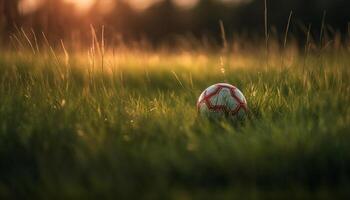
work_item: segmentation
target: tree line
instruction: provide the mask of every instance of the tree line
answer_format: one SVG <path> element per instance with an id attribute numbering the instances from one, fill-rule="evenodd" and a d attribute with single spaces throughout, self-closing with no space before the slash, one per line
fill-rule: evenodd
<path id="1" fill-rule="evenodd" d="M 117 0 L 111 12 L 103 13 L 98 10 L 99 1 L 86 13 L 80 14 L 74 10 L 73 6 L 60 0 L 44 0 L 39 9 L 27 14 L 21 14 L 18 8 L 19 0 L 0 0 L 0 30 L 1 36 L 4 42 L 9 34 L 15 32 L 19 27 L 45 33 L 50 40 L 59 40 L 63 38 L 79 38 L 80 40 L 89 39 L 91 25 L 98 28 L 104 26 L 106 30 L 105 37 L 110 39 L 137 40 L 146 39 L 155 43 L 173 38 L 178 35 L 187 35 L 191 37 L 198 38 L 205 36 L 216 38 L 220 33 L 218 21 L 223 20 L 228 38 L 235 34 L 246 35 L 246 37 L 264 37 L 264 0 L 253 0 L 238 4 L 224 4 L 217 0 L 202 0 L 192 9 L 180 9 L 173 4 L 171 0 L 164 0 L 141 12 L 135 10 L 124 1 Z M 291 11 L 293 12 L 290 31 L 297 37 L 304 34 L 306 27 L 311 27 L 311 32 L 317 35 L 323 23 L 327 25 L 323 28 L 331 34 L 338 33 L 342 35 L 349 34 L 350 11 L 349 13 L 350 1 L 342 0 L 268 0 L 268 24 L 271 32 L 283 34 Z"/>

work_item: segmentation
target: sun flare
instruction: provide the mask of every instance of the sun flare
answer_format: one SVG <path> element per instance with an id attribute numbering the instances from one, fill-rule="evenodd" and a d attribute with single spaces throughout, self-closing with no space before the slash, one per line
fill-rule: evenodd
<path id="1" fill-rule="evenodd" d="M 75 7 L 81 11 L 85 11 L 91 8 L 96 1 L 97 0 L 64 0 L 65 2 L 73 4 Z"/>

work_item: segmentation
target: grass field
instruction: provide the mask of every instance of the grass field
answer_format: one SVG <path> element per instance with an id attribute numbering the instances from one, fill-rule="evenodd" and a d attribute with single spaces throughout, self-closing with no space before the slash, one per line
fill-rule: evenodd
<path id="1" fill-rule="evenodd" d="M 125 199 L 232 199 L 236 197 L 241 199 L 300 198 L 320 197 L 332 199 L 349 197 L 350 177 L 350 50 L 330 48 L 306 54 L 291 51 L 284 55 L 276 51 L 270 52 L 268 60 L 263 50 L 256 50 L 239 53 L 228 53 L 223 57 L 218 53 L 203 52 L 131 51 L 122 50 L 106 53 L 102 56 L 87 52 L 66 54 L 49 50 L 42 52 L 4 51 L 0 55 L 0 195 L 2 199 L 9 197 L 39 199 L 95 198 L 99 197 Z M 235 85 L 242 90 L 247 99 L 250 112 L 246 120 L 238 124 L 232 124 L 228 121 L 211 122 L 206 119 L 197 118 L 196 101 L 200 93 L 211 84 L 224 81 Z"/>

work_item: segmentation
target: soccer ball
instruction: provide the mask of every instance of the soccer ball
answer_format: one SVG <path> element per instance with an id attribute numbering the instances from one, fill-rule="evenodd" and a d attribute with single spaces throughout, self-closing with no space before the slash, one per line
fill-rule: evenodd
<path id="1" fill-rule="evenodd" d="M 227 117 L 231 119 L 241 119 L 245 117 L 248 110 L 247 106 L 247 102 L 244 96 L 241 91 L 234 86 L 229 84 L 223 83 L 219 83 L 209 87 L 205 90 L 203 92 L 200 96 L 197 103 L 197 108 L 199 115 L 208 117 L 214 119 L 222 118 L 223 117 Z"/>

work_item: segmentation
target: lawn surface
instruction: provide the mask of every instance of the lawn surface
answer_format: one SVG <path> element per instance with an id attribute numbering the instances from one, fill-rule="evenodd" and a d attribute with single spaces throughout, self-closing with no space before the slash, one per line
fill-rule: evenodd
<path id="1" fill-rule="evenodd" d="M 348 49 L 335 52 L 322 51 L 304 56 L 296 54 L 285 56 L 271 54 L 267 63 L 264 53 L 230 54 L 224 57 L 211 53 L 189 52 L 185 53 L 120 51 L 107 53 L 103 58 L 86 53 L 68 54 L 3 52 L 0 56 L 0 198 L 9 197 L 39 199 L 95 198 L 99 197 L 125 199 L 231 199 L 235 197 L 242 199 L 255 199 L 279 197 L 302 198 L 318 197 L 331 198 L 349 197 L 350 177 L 350 55 Z M 211 122 L 206 119 L 197 118 L 196 102 L 199 95 L 206 87 L 219 82 L 228 82 L 238 87 L 246 96 L 250 112 L 246 120 L 235 125 L 228 121 Z"/>

